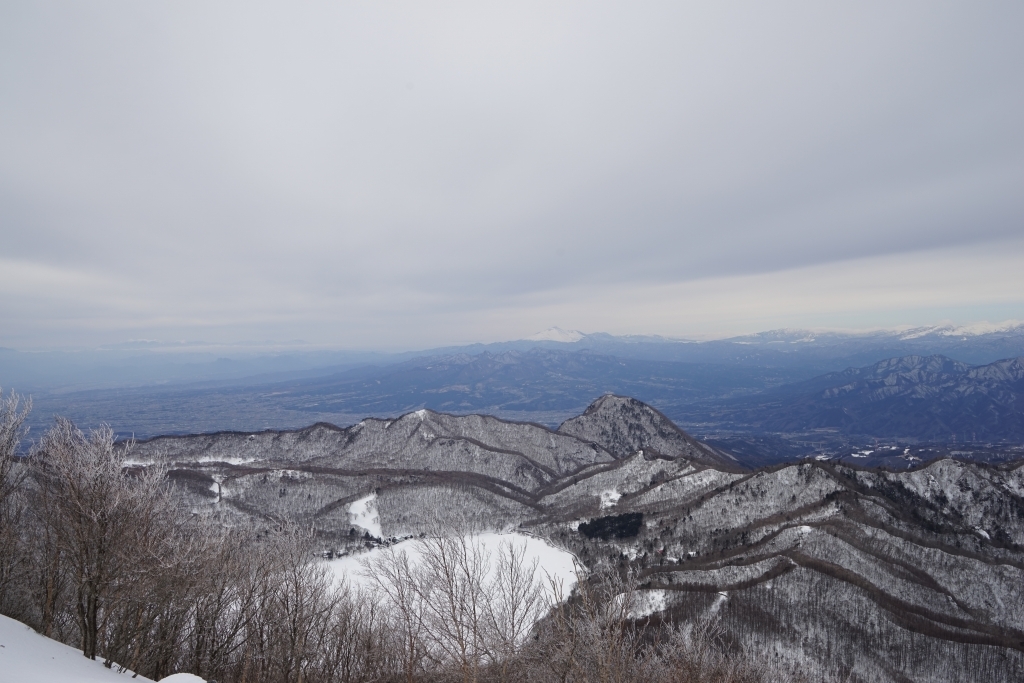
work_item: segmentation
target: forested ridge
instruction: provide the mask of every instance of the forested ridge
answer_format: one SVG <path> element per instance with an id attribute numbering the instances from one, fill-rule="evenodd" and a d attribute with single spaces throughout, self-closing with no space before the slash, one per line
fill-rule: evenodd
<path id="1" fill-rule="evenodd" d="M 117 443 L 109 429 L 84 432 L 61 419 L 21 457 L 17 455 L 24 411 L 12 394 L 3 407 L 3 532 L 0 609 L 45 634 L 154 679 L 183 670 L 217 681 L 642 680 L 1018 680 L 1024 669 L 1024 621 L 1019 609 L 1024 568 L 1024 486 L 1020 466 L 982 466 L 946 460 L 909 472 L 862 470 L 835 463 L 807 463 L 750 471 L 715 462 L 721 455 L 690 438 L 659 413 L 631 399 L 607 395 L 559 430 L 477 416 L 455 417 L 421 410 L 396 420 L 368 420 L 345 430 L 322 424 L 294 432 L 228 433 Z M 487 552 L 473 541 L 472 531 L 512 529 L 544 539 L 579 558 L 576 586 L 553 585 L 513 542 Z M 338 586 L 324 559 L 367 551 L 369 584 Z M 355 502 L 373 501 L 373 525 L 354 515 Z"/>

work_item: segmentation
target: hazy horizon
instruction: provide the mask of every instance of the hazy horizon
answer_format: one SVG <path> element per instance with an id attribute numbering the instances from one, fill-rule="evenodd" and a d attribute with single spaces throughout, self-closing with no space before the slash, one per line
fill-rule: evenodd
<path id="1" fill-rule="evenodd" d="M 432 346 L 414 346 L 400 347 L 381 345 L 370 347 L 349 347 L 310 343 L 304 340 L 242 340 L 223 342 L 214 342 L 198 339 L 128 339 L 90 346 L 44 346 L 28 347 L 0 346 L 0 349 L 29 353 L 40 352 L 142 351 L 191 353 L 253 354 L 260 355 L 280 353 L 311 352 L 392 355 L 402 355 L 448 348 L 495 345 L 534 341 L 571 343 L 575 340 L 546 336 L 550 333 L 579 334 L 583 337 L 611 334 L 602 330 L 581 331 L 554 326 L 517 339 L 456 340 Z M 994 333 L 1024 327 L 1024 320 L 1007 319 L 999 322 L 977 321 L 963 325 L 947 319 L 924 325 L 900 325 L 888 327 L 846 328 L 835 327 L 762 329 L 740 334 L 716 336 L 671 336 L 638 332 L 610 336 L 623 339 L 659 339 L 667 343 L 703 343 L 776 333 L 805 333 L 821 335 L 864 336 L 931 331 L 947 335 L 976 335 Z"/>
<path id="2" fill-rule="evenodd" d="M 1024 7 L 1013 4 L 860 3 L 843 7 L 797 2 L 767 5 L 517 3 L 513 5 L 307 3 L 257 6 L 246 3 L 15 2 L 0 7 L 0 344 L 16 348 L 93 348 L 134 339 L 200 339 L 214 345 L 250 340 L 301 340 L 318 348 L 413 349 L 524 338 L 550 327 L 683 338 L 720 338 L 779 328 L 858 329 L 1024 319 L 1024 71 Z"/>

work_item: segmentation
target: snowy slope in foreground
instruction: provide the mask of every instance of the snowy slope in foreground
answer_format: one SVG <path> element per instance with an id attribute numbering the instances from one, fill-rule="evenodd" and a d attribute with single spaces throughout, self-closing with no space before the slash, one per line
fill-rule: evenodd
<path id="1" fill-rule="evenodd" d="M 104 667 L 101 661 L 89 660 L 82 656 L 81 651 L 40 635 L 22 623 L 0 615 L 0 680 L 21 683 L 125 683 L 152 680 L 141 676 L 133 678 L 131 672 L 120 674 L 115 670 Z"/>

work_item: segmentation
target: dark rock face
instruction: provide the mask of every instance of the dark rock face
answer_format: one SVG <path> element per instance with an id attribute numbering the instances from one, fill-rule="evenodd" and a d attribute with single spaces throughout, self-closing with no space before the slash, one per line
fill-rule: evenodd
<path id="1" fill-rule="evenodd" d="M 368 420 L 345 430 L 322 424 L 292 432 L 232 433 L 155 439 L 138 444 L 132 457 L 139 462 L 167 462 L 185 503 L 200 513 L 267 524 L 288 520 L 316 530 L 326 545 L 366 536 L 348 512 L 349 505 L 372 494 L 384 537 L 414 535 L 438 521 L 474 529 L 518 527 L 571 550 L 587 567 L 608 564 L 636 571 L 642 591 L 656 591 L 661 618 L 684 620 L 714 616 L 743 647 L 789 664 L 813 679 L 864 681 L 1024 681 L 1024 463 L 992 466 L 941 460 L 911 471 L 891 472 L 815 462 L 744 471 L 710 463 L 706 449 L 646 405 L 625 397 L 605 396 L 558 431 L 481 416 L 453 416 L 421 410 L 394 420 Z M 961 373 L 961 369 L 936 359 L 892 364 L 851 382 L 898 374 L 909 379 Z M 1012 364 L 980 372 L 1001 382 L 1018 372 Z"/>

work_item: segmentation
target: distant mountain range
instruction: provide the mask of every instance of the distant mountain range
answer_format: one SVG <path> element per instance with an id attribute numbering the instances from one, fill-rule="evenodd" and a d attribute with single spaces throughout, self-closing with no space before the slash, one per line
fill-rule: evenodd
<path id="1" fill-rule="evenodd" d="M 795 432 L 819 429 L 833 429 L 846 434 L 943 442 L 1007 441 L 1024 444 L 1024 358 L 1020 357 L 974 367 L 941 355 L 893 358 L 862 368 L 852 368 L 769 390 L 753 397 L 724 402 L 715 411 L 717 421 L 756 432 Z"/>
<path id="2" fill-rule="evenodd" d="M 216 382 L 220 385 L 253 384 L 324 376 L 359 367 L 382 367 L 425 358 L 530 351 L 536 349 L 571 352 L 584 351 L 626 359 L 790 369 L 804 379 L 850 367 L 860 367 L 890 358 L 912 355 L 945 355 L 970 364 L 982 364 L 1024 355 L 1024 324 L 929 327 L 861 333 L 821 332 L 802 330 L 777 330 L 719 340 L 699 341 L 637 335 L 618 336 L 552 328 L 523 340 L 444 347 L 399 353 L 317 350 L 304 350 L 301 346 L 285 349 L 256 345 L 220 346 L 193 344 L 129 343 L 91 350 L 27 352 L 0 348 L 0 386 L 26 391 L 66 391 Z"/>
<path id="3" fill-rule="evenodd" d="M 816 374 L 852 366 L 862 366 L 888 358 L 912 355 L 946 355 L 971 364 L 983 364 L 1006 358 L 1024 355 L 1024 323 L 1002 325 L 936 326 L 896 330 L 882 330 L 864 333 L 822 332 L 783 329 L 711 341 L 678 340 L 654 336 L 614 336 L 602 333 L 586 334 L 553 328 L 526 341 L 487 345 L 483 350 L 524 350 L 523 346 L 545 343 L 545 348 L 582 349 L 619 357 L 682 362 L 717 363 L 805 368 Z M 448 352 L 455 349 L 438 350 Z"/>
<path id="4" fill-rule="evenodd" d="M 781 330 L 707 343 L 551 329 L 528 340 L 442 349 L 422 355 L 344 357 L 340 355 L 256 357 L 213 362 L 219 370 L 202 383 L 187 379 L 201 374 L 202 365 L 189 365 L 177 356 L 154 355 L 176 373 L 172 381 L 154 382 L 163 370 L 149 366 L 146 353 L 132 348 L 131 362 L 122 368 L 138 380 L 118 385 L 116 368 L 106 388 L 82 390 L 69 370 L 67 384 L 55 386 L 63 357 L 0 351 L 0 386 L 12 388 L 8 377 L 31 374 L 31 367 L 17 365 L 24 357 L 49 368 L 51 388 L 29 390 L 36 404 L 30 420 L 37 434 L 59 413 L 86 427 L 109 422 L 119 433 L 141 437 L 235 429 L 296 428 L 318 421 L 348 426 L 368 415 L 397 416 L 420 408 L 461 414 L 482 413 L 554 426 L 579 412 L 603 393 L 636 396 L 686 428 L 753 465 L 821 455 L 851 453 L 882 438 L 894 445 L 931 443 L 997 449 L 1024 443 L 1019 361 L 1005 360 L 1024 357 L 1024 325 L 996 329 L 932 328 L 864 334 L 817 333 Z M 912 453 L 912 457 L 934 457 L 951 452 L 948 448 L 936 454 Z M 97 378 L 108 365 L 95 365 L 91 371 Z M 102 356 L 113 368 L 117 356 Z M 304 367 L 305 361 L 324 363 L 318 367 Z"/>
<path id="5" fill-rule="evenodd" d="M 782 329 L 716 340 L 698 340 L 676 339 L 653 335 L 616 335 L 552 328 L 523 340 L 436 348 L 395 358 L 397 362 L 414 358 L 484 353 L 498 354 L 508 351 L 524 352 L 534 349 L 572 352 L 585 350 L 595 353 L 629 359 L 787 368 L 796 370 L 809 377 L 854 366 L 863 366 L 889 358 L 911 355 L 946 355 L 971 364 L 983 364 L 1006 358 L 1024 355 L 1024 323 L 1013 322 L 999 325 L 983 324 L 972 326 L 936 326 L 854 333 Z"/>

